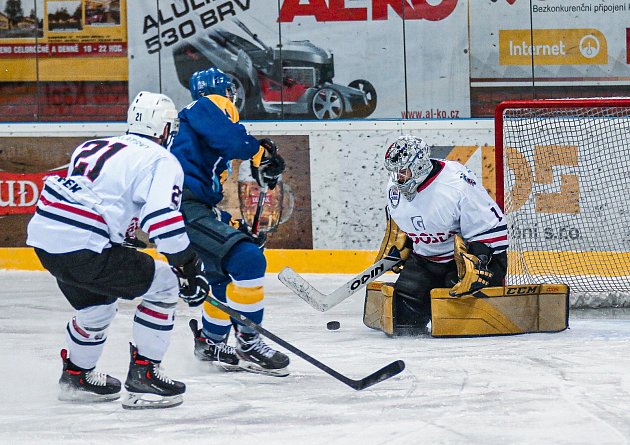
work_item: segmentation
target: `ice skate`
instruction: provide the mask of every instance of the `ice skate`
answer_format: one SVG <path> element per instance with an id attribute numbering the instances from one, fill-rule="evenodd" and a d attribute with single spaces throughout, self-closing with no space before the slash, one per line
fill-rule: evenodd
<path id="1" fill-rule="evenodd" d="M 266 345 L 258 333 L 251 334 L 236 332 L 237 344 L 236 353 L 240 360 L 240 366 L 247 371 L 257 373 L 274 376 L 283 377 L 288 376 L 289 372 L 287 368 L 289 364 L 289 360 L 288 356 L 281 352 L 277 351 Z"/>
<path id="2" fill-rule="evenodd" d="M 123 408 L 128 409 L 148 409 L 167 408 L 177 406 L 183 404 L 183 394 L 186 388 L 185 383 L 173 380 L 166 376 L 161 369 L 159 364 L 139 355 L 137 349 L 134 345 L 130 344 L 131 356 L 131 360 L 128 375 L 125 383 L 125 387 L 128 393 L 128 398 L 122 402 Z"/>
<path id="3" fill-rule="evenodd" d="M 192 318 L 188 324 L 194 336 L 194 354 L 199 360 L 210 363 L 226 371 L 236 371 L 245 370 L 239 364 L 239 358 L 234 347 L 230 346 L 225 342 L 214 342 L 213 340 L 205 338 L 198 326 L 198 321 Z"/>
<path id="4" fill-rule="evenodd" d="M 63 368 L 62 375 L 59 380 L 60 391 L 57 398 L 62 401 L 81 402 L 99 402 L 115 400 L 120 397 L 121 385 L 121 381 L 103 373 L 98 372 L 93 369 L 89 370 L 81 369 L 72 364 L 68 357 L 68 351 L 65 349 L 61 349 L 61 357 L 63 361 Z"/>

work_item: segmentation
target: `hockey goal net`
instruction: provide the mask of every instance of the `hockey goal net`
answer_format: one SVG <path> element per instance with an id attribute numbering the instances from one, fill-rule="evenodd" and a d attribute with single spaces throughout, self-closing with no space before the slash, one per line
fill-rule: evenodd
<path id="1" fill-rule="evenodd" d="M 611 99 L 579 99 L 510 101 L 499 104 L 495 113 L 495 127 L 497 174 L 497 199 L 504 208 L 510 235 L 508 284 L 545 283 L 564 283 L 570 286 L 572 307 L 630 307 L 630 98 Z"/>

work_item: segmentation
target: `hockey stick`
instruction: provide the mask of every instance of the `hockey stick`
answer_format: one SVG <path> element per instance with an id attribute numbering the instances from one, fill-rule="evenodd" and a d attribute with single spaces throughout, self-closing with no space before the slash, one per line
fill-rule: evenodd
<path id="1" fill-rule="evenodd" d="M 357 380 L 352 379 L 343 375 L 307 354 L 291 344 L 265 329 L 261 326 L 218 300 L 213 295 L 207 294 L 206 301 L 245 325 L 251 328 L 320 369 L 331 376 L 356 390 L 362 390 L 394 376 L 403 371 L 405 367 L 404 361 L 400 360 L 393 362 L 388 365 L 361 379 Z"/>
<path id="2" fill-rule="evenodd" d="M 354 294 L 354 293 L 379 277 L 401 262 L 401 259 L 393 256 L 387 256 L 377 262 L 328 295 L 321 293 L 290 267 L 286 267 L 278 274 L 278 279 L 301 298 L 318 311 L 325 312 Z"/>

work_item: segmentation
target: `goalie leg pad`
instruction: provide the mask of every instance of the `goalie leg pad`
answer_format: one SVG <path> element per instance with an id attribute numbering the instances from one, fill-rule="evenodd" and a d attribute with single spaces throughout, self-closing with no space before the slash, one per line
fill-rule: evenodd
<path id="1" fill-rule="evenodd" d="M 458 298 L 450 297 L 447 288 L 433 289 L 431 293 L 432 305 L 432 337 L 447 337 L 509 335 L 542 332 L 559 332 L 568 328 L 569 306 L 569 291 L 568 286 L 561 284 L 546 285 L 525 285 L 488 287 L 479 292 L 476 297 L 469 296 Z"/>
<path id="2" fill-rule="evenodd" d="M 391 336 L 421 335 L 426 333 L 426 328 L 431 316 L 430 290 L 435 287 L 441 287 L 450 283 L 455 276 L 455 267 L 454 263 L 441 264 L 429 262 L 417 256 L 412 254 L 408 260 L 397 281 L 393 284 L 374 281 L 367 286 L 364 310 L 364 323 L 368 327 L 382 331 Z"/>
<path id="3" fill-rule="evenodd" d="M 364 307 L 363 321 L 366 326 L 373 329 L 380 330 L 389 335 L 394 335 L 393 316 L 393 284 L 375 281 L 367 285 Z"/>

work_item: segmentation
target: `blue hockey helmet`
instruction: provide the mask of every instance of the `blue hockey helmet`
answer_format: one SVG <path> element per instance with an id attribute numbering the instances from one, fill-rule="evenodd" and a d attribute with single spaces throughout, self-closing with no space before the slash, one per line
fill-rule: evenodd
<path id="1" fill-rule="evenodd" d="M 211 66 L 209 69 L 197 71 L 190 77 L 189 87 L 193 101 L 201 97 L 212 94 L 219 95 L 234 100 L 234 86 L 230 77 L 219 69 Z"/>

